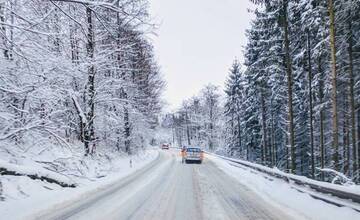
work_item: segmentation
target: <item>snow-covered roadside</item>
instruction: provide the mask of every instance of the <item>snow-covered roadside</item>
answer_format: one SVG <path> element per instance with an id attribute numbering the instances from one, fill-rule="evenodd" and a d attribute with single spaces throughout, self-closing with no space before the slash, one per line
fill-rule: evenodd
<path id="1" fill-rule="evenodd" d="M 314 199 L 307 194 L 298 192 L 297 190 L 293 188 L 287 183 L 281 180 L 275 178 L 267 179 L 247 168 L 244 169 L 232 166 L 229 162 L 225 160 L 212 155 L 207 155 L 207 158 L 214 162 L 219 168 L 229 175 L 235 178 L 242 184 L 248 187 L 260 196 L 266 201 L 278 207 L 288 213 L 290 213 L 294 216 L 298 216 L 301 218 L 319 220 L 332 220 L 343 219 L 345 220 L 360 219 L 360 214 L 352 209 L 344 207 L 339 207 Z"/>
<path id="2" fill-rule="evenodd" d="M 41 212 L 50 208 L 55 207 L 63 203 L 68 203 L 85 197 L 106 188 L 112 184 L 144 167 L 155 160 L 159 155 L 159 151 L 155 149 L 150 149 L 129 158 L 130 157 L 120 157 L 114 161 L 111 162 L 114 168 L 111 172 L 107 172 L 105 177 L 99 176 L 99 178 L 93 179 L 87 179 L 75 178 L 79 186 L 75 188 L 63 188 L 56 184 L 52 184 L 38 180 L 32 180 L 28 177 L 16 176 L 0 176 L 3 190 L 3 196 L 5 197 L 5 201 L 0 202 L 0 215 L 2 219 L 26 219 L 26 216 Z M 132 163 L 130 168 L 130 158 Z"/>

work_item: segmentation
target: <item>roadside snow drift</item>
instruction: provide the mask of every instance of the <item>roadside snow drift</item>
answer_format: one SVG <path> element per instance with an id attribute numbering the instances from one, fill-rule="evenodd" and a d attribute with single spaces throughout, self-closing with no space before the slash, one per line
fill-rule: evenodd
<path id="1" fill-rule="evenodd" d="M 0 160 L 0 166 L 24 175 L 23 176 L 5 175 L 0 176 L 0 192 L 2 192 L 0 204 L 0 213 L 1 219 L 24 219 L 28 216 L 56 206 L 65 202 L 70 202 L 102 189 L 140 169 L 158 158 L 159 151 L 151 149 L 130 157 L 125 155 L 110 158 L 108 155 L 98 155 L 96 159 L 88 158 L 83 158 L 79 159 L 71 158 L 66 159 L 67 163 L 62 166 L 54 161 L 44 163 L 44 161 L 37 163 L 31 160 L 20 161 L 25 165 L 18 165 Z M 32 179 L 25 175 L 32 175 L 45 176 L 69 184 L 77 184 L 76 188 L 63 187 L 56 183 L 52 183 L 38 179 Z M 52 164 L 50 167 L 43 164 Z"/>
<path id="2" fill-rule="evenodd" d="M 313 198 L 308 194 L 299 192 L 295 187 L 285 181 L 274 178 L 271 178 L 265 174 L 260 173 L 251 169 L 232 166 L 230 162 L 212 155 L 206 155 L 212 161 L 222 170 L 229 175 L 233 177 L 242 184 L 246 186 L 255 192 L 265 200 L 272 204 L 277 206 L 282 210 L 289 213 L 293 213 L 293 215 L 303 216 L 305 219 L 324 220 L 335 220 L 342 219 L 347 220 L 360 219 L 360 213 L 348 207 L 338 207 Z"/>

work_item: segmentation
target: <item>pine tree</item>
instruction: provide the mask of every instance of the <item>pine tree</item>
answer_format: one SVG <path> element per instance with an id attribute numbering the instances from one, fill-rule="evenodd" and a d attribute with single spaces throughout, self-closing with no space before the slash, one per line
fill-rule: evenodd
<path id="1" fill-rule="evenodd" d="M 243 99 L 243 94 L 244 90 L 243 86 L 243 77 L 241 73 L 241 67 L 239 61 L 235 60 L 231 68 L 230 69 L 228 78 L 226 84 L 225 92 L 226 96 L 225 111 L 226 122 L 227 130 L 229 134 L 229 138 L 227 142 L 227 147 L 231 155 L 237 154 L 241 156 L 243 152 L 242 139 L 242 132 L 243 110 L 241 107 Z"/>
<path id="2" fill-rule="evenodd" d="M 255 10 L 255 17 L 250 28 L 247 32 L 248 41 L 245 51 L 245 61 L 246 71 L 244 75 L 243 101 L 240 108 L 244 109 L 242 123 L 244 132 L 242 138 L 247 147 L 251 143 L 257 143 L 257 151 L 249 152 L 247 159 L 261 162 L 268 165 L 275 165 L 282 169 L 298 174 L 329 181 L 331 177 L 328 171 L 322 168 L 334 168 L 356 179 L 359 168 L 358 156 L 359 146 L 355 146 L 360 137 L 360 118 L 358 109 L 359 103 L 359 78 L 355 73 L 359 68 L 357 51 L 358 47 L 356 42 L 359 24 L 359 14 L 354 12 L 359 8 L 359 3 L 354 1 L 338 2 L 327 0 L 299 1 L 254 1 L 262 6 Z M 233 84 L 227 83 L 227 99 L 226 106 L 228 130 L 233 132 L 236 120 L 230 112 L 235 101 L 230 89 Z M 327 68 L 330 60 L 331 68 Z M 232 142 L 229 147 L 233 147 Z"/>

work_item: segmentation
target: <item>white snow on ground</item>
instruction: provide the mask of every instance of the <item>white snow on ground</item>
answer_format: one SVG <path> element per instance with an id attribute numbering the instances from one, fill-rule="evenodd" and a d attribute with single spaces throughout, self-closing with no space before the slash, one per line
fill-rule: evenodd
<path id="1" fill-rule="evenodd" d="M 322 220 L 336 220 L 340 219 L 345 220 L 351 220 L 360 219 L 360 214 L 351 208 L 343 207 L 338 207 L 313 198 L 307 194 L 298 192 L 297 190 L 292 188 L 291 185 L 281 180 L 274 178 L 269 179 L 247 168 L 244 169 L 230 165 L 230 162 L 212 155 L 207 155 L 208 158 L 214 162 L 222 170 L 239 181 L 242 184 L 250 188 L 265 200 L 277 206 L 281 209 L 293 215 L 299 215 L 307 219 Z"/>
<path id="2" fill-rule="evenodd" d="M 81 176 L 72 176 L 71 180 L 77 183 L 79 187 L 73 188 L 63 188 L 56 184 L 51 184 L 44 181 L 37 180 L 33 180 L 27 177 L 20 176 L 0 176 L 2 185 L 2 191 L 5 201 L 0 201 L 0 209 L 1 219 L 26 219 L 26 216 L 41 212 L 50 208 L 55 207 L 63 203 L 74 201 L 85 197 L 106 188 L 120 179 L 131 174 L 145 166 L 156 159 L 160 153 L 155 149 L 150 149 L 131 157 L 123 156 L 111 159 L 107 162 L 111 165 L 106 165 L 106 161 L 99 162 L 99 164 L 90 164 L 100 160 L 93 160 L 83 161 L 80 163 L 85 163 L 89 170 L 81 170 L 78 172 L 91 172 L 94 176 L 85 175 Z M 25 171 L 32 174 L 36 170 L 34 167 L 28 168 L 24 168 L 24 166 L 14 165 L 9 164 L 3 161 L 1 165 L 21 171 Z M 44 171 L 41 167 L 39 173 L 57 176 L 62 174 L 51 173 L 51 171 Z M 130 167 L 130 158 L 132 162 L 132 167 Z M 75 159 L 70 162 L 75 164 Z M 103 168 L 105 170 L 99 170 Z"/>
<path id="3" fill-rule="evenodd" d="M 218 200 L 213 190 L 211 185 L 205 181 L 204 180 L 205 178 L 201 175 L 205 175 L 198 171 L 198 175 L 201 177 L 200 180 L 201 187 L 199 187 L 200 189 L 202 201 L 205 210 L 209 210 L 203 213 L 205 218 L 205 219 L 212 220 L 230 220 L 227 218 L 227 214 L 226 212 Z"/>
<path id="4" fill-rule="evenodd" d="M 68 185 L 75 184 L 70 178 L 66 176 L 56 172 L 50 171 L 41 166 L 35 167 L 31 167 L 20 165 L 14 164 L 7 162 L 4 161 L 0 159 L 0 167 L 6 169 L 10 171 L 14 171 L 17 173 L 25 175 L 34 175 L 46 177 L 51 178 L 60 182 L 70 184 Z"/>
<path id="5" fill-rule="evenodd" d="M 324 187 L 332 189 L 356 194 L 360 194 L 360 186 L 353 183 L 349 183 L 349 182 L 345 183 L 345 185 L 339 185 L 331 183 L 314 180 L 304 176 L 294 175 L 295 174 L 286 173 L 276 168 L 272 168 L 264 166 L 259 164 L 253 163 L 244 160 L 229 158 L 224 156 L 220 156 L 218 157 L 226 159 L 230 159 L 233 161 L 238 161 L 244 164 L 261 169 L 273 174 L 278 174 L 289 178 L 294 179 L 311 184 L 313 184 Z M 347 177 L 339 172 L 329 169 L 320 169 L 326 172 L 335 172 L 338 176 L 339 177 L 343 179 L 347 179 Z"/>

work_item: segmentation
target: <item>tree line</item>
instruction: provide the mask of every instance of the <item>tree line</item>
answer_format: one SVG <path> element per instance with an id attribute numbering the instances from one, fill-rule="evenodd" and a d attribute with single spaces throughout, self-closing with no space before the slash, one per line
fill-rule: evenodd
<path id="1" fill-rule="evenodd" d="M 148 0 L 119 0 L 115 1 L 97 0 L 48 0 L 44 1 L 32 0 L 1 0 L 0 5 L 0 63 L 0 146 L 14 145 L 20 149 L 40 143 L 50 143 L 60 147 L 82 141 L 85 155 L 93 154 L 97 147 L 132 153 L 147 145 L 158 122 L 157 118 L 161 108 L 160 96 L 164 85 L 159 68 L 154 56 L 154 49 L 148 38 L 154 27 L 148 15 Z"/>
<path id="2" fill-rule="evenodd" d="M 341 1 L 327 0 L 312 0 L 308 1 L 282 0 L 270 1 L 253 1 L 257 7 L 253 12 L 255 16 L 246 34 L 248 40 L 244 50 L 244 64 L 235 59 L 229 71 L 225 87 L 225 95 L 223 99 L 219 92 L 216 101 L 217 114 L 212 124 L 206 95 L 199 95 L 185 102 L 179 110 L 172 115 L 172 126 L 179 143 L 198 144 L 204 147 L 220 151 L 225 154 L 272 167 L 276 167 L 287 172 L 306 176 L 316 179 L 329 181 L 340 172 L 356 181 L 360 180 L 360 33 L 360 2 L 352 0 Z"/>
<path id="3" fill-rule="evenodd" d="M 266 1 L 254 1 L 258 6 L 254 12 L 255 16 L 247 33 L 248 42 L 245 48 L 245 61 L 243 69 L 237 60 L 233 62 L 226 85 L 226 102 L 225 107 L 228 153 L 269 166 L 275 166 L 283 170 L 317 179 L 327 180 L 332 173 L 341 172 L 354 179 L 359 181 L 360 149 L 360 14 L 360 2 L 349 0 L 342 1 L 326 0 L 297 1 L 289 0 Z M 328 173 L 331 168 L 334 172 Z"/>
<path id="4" fill-rule="evenodd" d="M 165 115 L 162 121 L 162 127 L 163 127 L 171 131 L 172 137 L 171 143 L 176 143 L 179 147 L 187 146 L 194 146 L 205 147 L 210 150 L 215 150 L 223 144 L 224 137 L 223 130 L 224 125 L 223 122 L 223 113 L 221 92 L 219 87 L 209 84 L 204 87 L 200 92 L 200 93 L 189 99 L 183 101 L 180 107 L 176 111 Z"/>

